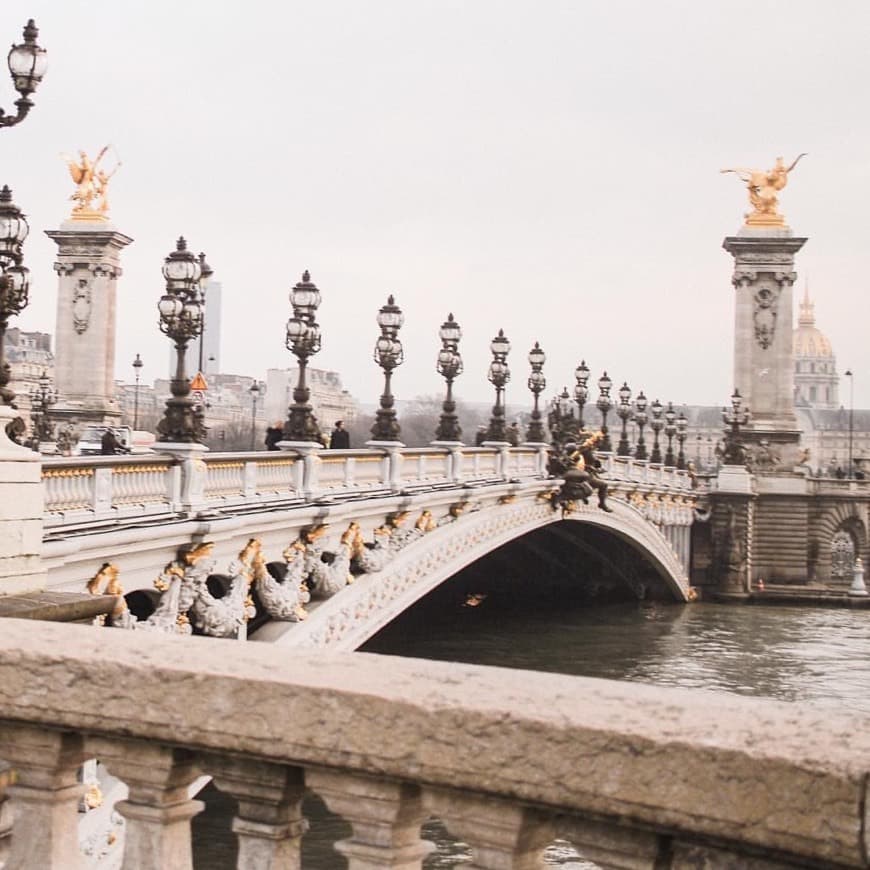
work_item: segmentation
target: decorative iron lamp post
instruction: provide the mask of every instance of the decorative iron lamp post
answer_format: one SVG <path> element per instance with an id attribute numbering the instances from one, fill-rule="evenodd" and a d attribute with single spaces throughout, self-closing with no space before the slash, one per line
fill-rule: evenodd
<path id="1" fill-rule="evenodd" d="M 456 404 L 453 398 L 452 389 L 453 381 L 463 370 L 463 363 L 458 347 L 461 336 L 461 329 L 451 312 L 439 331 L 442 346 L 437 356 L 436 370 L 446 381 L 447 391 L 442 407 L 442 411 L 435 437 L 437 442 L 460 442 L 462 433 L 456 413 Z"/>
<path id="2" fill-rule="evenodd" d="M 632 414 L 631 401 L 632 392 L 625 381 L 619 391 L 619 402 L 616 408 L 616 412 L 621 421 L 621 434 L 617 449 L 617 455 L 622 456 L 630 456 L 630 448 L 628 440 L 627 427 L 628 421 Z"/>
<path id="3" fill-rule="evenodd" d="M 750 417 L 750 413 L 742 407 L 743 399 L 736 388 L 731 398 L 731 410 L 722 409 L 722 420 L 729 428 L 725 433 L 724 464 L 729 465 L 744 465 L 746 460 L 746 451 L 742 444 L 740 433 L 741 427 L 748 424 Z"/>
<path id="4" fill-rule="evenodd" d="M 260 391 L 260 387 L 255 380 L 251 385 L 249 389 L 252 401 L 251 427 L 250 450 L 255 451 L 256 427 L 256 417 L 257 403 Z"/>
<path id="5" fill-rule="evenodd" d="M 0 128 L 14 126 L 23 120 L 34 105 L 29 96 L 35 92 L 45 73 L 47 66 L 47 52 L 37 44 L 38 30 L 31 18 L 23 29 L 24 42 L 13 46 L 8 55 L 8 65 L 15 89 L 21 95 L 15 102 L 17 113 L 13 116 L 8 115 L 0 108 Z"/>
<path id="6" fill-rule="evenodd" d="M 31 415 L 33 422 L 34 433 L 38 442 L 49 442 L 54 440 L 54 428 L 49 416 L 49 408 L 57 402 L 57 394 L 45 369 L 37 382 L 30 390 L 29 395 L 31 406 Z"/>
<path id="7" fill-rule="evenodd" d="M 610 441 L 608 428 L 606 423 L 608 412 L 613 408 L 613 402 L 610 393 L 612 382 L 605 371 L 602 376 L 598 381 L 599 395 L 596 404 L 602 416 L 602 420 L 601 431 L 603 435 L 600 449 L 604 452 L 612 452 L 612 446 Z"/>
<path id="8" fill-rule="evenodd" d="M 503 401 L 504 388 L 510 379 L 510 371 L 506 359 L 512 346 L 501 328 L 497 336 L 492 340 L 490 347 L 493 357 L 489 367 L 487 378 L 496 389 L 496 399 L 486 436 L 486 440 L 492 442 L 507 442 L 507 436 L 505 425 L 505 411 Z"/>
<path id="9" fill-rule="evenodd" d="M 138 352 L 132 364 L 134 371 L 135 378 L 134 399 L 134 412 L 133 429 L 137 431 L 138 427 L 139 396 L 140 378 L 141 369 L 144 365 Z"/>
<path id="10" fill-rule="evenodd" d="M 0 405 L 14 406 L 14 392 L 8 387 L 11 377 L 11 371 L 4 354 L 4 338 L 10 317 L 18 314 L 27 306 L 29 297 L 29 270 L 22 265 L 23 259 L 22 245 L 30 231 L 25 217 L 13 202 L 10 189 L 5 185 L 0 192 Z"/>
<path id="11" fill-rule="evenodd" d="M 574 395 L 578 408 L 578 430 L 584 429 L 583 410 L 588 398 L 588 380 L 590 369 L 585 365 L 585 360 L 581 360 L 580 364 L 575 370 L 575 380 Z"/>
<path id="12" fill-rule="evenodd" d="M 539 404 L 539 396 L 546 387 L 546 379 L 543 372 L 543 366 L 546 360 L 545 352 L 540 347 L 539 342 L 536 341 L 534 346 L 527 357 L 531 367 L 531 371 L 528 381 L 528 387 L 533 395 L 533 408 L 529 425 L 527 431 L 527 440 L 531 443 L 545 443 L 545 434 Z"/>
<path id="13" fill-rule="evenodd" d="M 374 360 L 384 371 L 384 391 L 380 398 L 380 405 L 376 413 L 376 419 L 370 431 L 375 442 L 391 442 L 399 440 L 401 428 L 396 416 L 394 405 L 394 398 L 391 392 L 391 378 L 393 370 L 403 362 L 403 346 L 397 335 L 404 322 L 404 316 L 401 310 L 395 303 L 394 296 L 390 295 L 385 305 L 381 307 L 377 316 L 377 321 L 381 334 L 376 343 L 373 355 Z"/>
<path id="14" fill-rule="evenodd" d="M 202 333 L 202 309 L 199 296 L 200 264 L 196 257 L 188 251 L 185 239 L 181 237 L 177 240 L 176 250 L 166 256 L 162 272 L 166 282 L 166 291 L 158 303 L 160 330 L 174 342 L 177 359 L 176 370 L 170 385 L 172 396 L 167 400 L 164 415 L 157 427 L 158 441 L 170 443 L 203 443 L 205 435 L 202 410 L 197 407 L 192 397 L 190 381 L 186 371 L 185 359 L 188 343 Z"/>
<path id="15" fill-rule="evenodd" d="M 203 368 L 204 362 L 203 356 L 204 352 L 205 328 L 206 300 L 207 283 L 214 272 L 207 262 L 205 253 L 200 252 L 199 256 L 200 270 L 200 280 L 199 284 L 200 294 L 200 301 L 202 309 L 202 330 L 199 339 L 198 346 L 198 372 L 205 373 Z"/>
<path id="16" fill-rule="evenodd" d="M 648 400 L 642 390 L 636 397 L 634 405 L 634 420 L 638 427 L 638 436 L 634 455 L 637 460 L 646 460 L 648 457 L 643 432 L 644 427 L 649 419 L 647 411 Z"/>
<path id="17" fill-rule="evenodd" d="M 664 414 L 665 420 L 664 432 L 667 439 L 667 448 L 664 461 L 665 467 L 674 467 L 676 464 L 676 458 L 673 449 L 673 438 L 677 432 L 676 421 L 676 413 L 670 401 Z"/>
<path id="18" fill-rule="evenodd" d="M 293 315 L 286 323 L 285 345 L 298 359 L 298 378 L 293 393 L 293 403 L 289 408 L 283 434 L 284 441 L 322 443 L 322 437 L 310 404 L 310 390 L 306 382 L 306 371 L 309 358 L 321 350 L 321 334 L 319 325 L 316 321 L 316 313 L 321 301 L 321 292 L 311 280 L 309 272 L 305 270 L 300 280 L 289 292 Z"/>
<path id="19" fill-rule="evenodd" d="M 684 449 L 685 442 L 687 437 L 688 421 L 682 410 L 676 421 L 677 432 L 676 437 L 679 445 L 677 457 L 677 463 L 676 467 L 679 469 L 685 469 L 687 465 Z"/>
<path id="20" fill-rule="evenodd" d="M 663 407 L 657 398 L 650 407 L 651 418 L 650 425 L 654 433 L 654 438 L 653 449 L 650 458 L 650 462 L 655 463 L 662 463 L 662 457 L 659 440 L 660 433 L 665 424 L 664 420 L 662 419 Z"/>

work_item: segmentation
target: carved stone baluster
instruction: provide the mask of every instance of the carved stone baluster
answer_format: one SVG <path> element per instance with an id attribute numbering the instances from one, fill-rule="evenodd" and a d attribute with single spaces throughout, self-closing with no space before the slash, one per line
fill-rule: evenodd
<path id="1" fill-rule="evenodd" d="M 239 848 L 237 870 L 299 870 L 301 863 L 300 851 L 301 839 L 306 827 L 301 808 L 305 788 L 302 769 L 262 762 L 210 755 L 201 755 L 201 767 L 214 777 L 215 786 L 239 801 L 239 811 L 233 822 L 232 829 L 237 834 Z"/>
<path id="2" fill-rule="evenodd" d="M 557 834 L 570 842 L 586 860 L 594 863 L 603 870 L 654 870 L 658 867 L 670 866 L 668 856 L 670 850 L 668 838 L 660 838 L 656 833 L 594 821 L 565 817 L 557 823 Z"/>
<path id="3" fill-rule="evenodd" d="M 88 741 L 88 751 L 105 765 L 111 773 L 124 781 L 129 789 L 129 799 L 116 803 L 115 808 L 126 820 L 123 867 L 139 870 L 193 870 L 190 819 L 204 808 L 202 801 L 188 799 L 188 788 L 200 774 L 190 752 L 134 741 L 93 738 Z"/>
<path id="4" fill-rule="evenodd" d="M 353 828 L 353 838 L 335 843 L 335 849 L 348 858 L 348 870 L 419 870 L 422 860 L 433 848 L 431 843 L 420 839 L 420 826 L 428 815 L 422 805 L 419 788 L 413 785 L 391 782 L 369 777 L 315 770 L 308 770 L 306 774 L 306 784 L 323 798 L 329 809 L 345 818 Z"/>
<path id="5" fill-rule="evenodd" d="M 450 833 L 460 838 L 470 846 L 474 860 L 468 870 L 539 870 L 542 850 L 555 838 L 555 828 L 551 820 L 534 810 L 499 800 L 466 795 L 440 790 L 426 790 L 424 798 L 427 809 L 443 820 Z"/>
<path id="6" fill-rule="evenodd" d="M 15 773 L 15 784 L 7 788 L 11 806 L 13 827 L 9 854 L 3 870 L 26 870 L 37 867 L 41 870 L 79 870 L 87 865 L 80 852 L 77 833 L 79 801 L 84 789 L 77 779 L 78 769 L 85 759 L 82 740 L 78 735 L 51 730 L 41 727 L 4 725 L 0 729 L 0 756 L 10 762 Z"/>

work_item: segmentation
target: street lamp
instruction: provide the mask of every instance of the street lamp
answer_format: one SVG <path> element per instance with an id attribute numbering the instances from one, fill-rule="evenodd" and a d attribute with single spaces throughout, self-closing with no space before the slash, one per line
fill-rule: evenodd
<path id="1" fill-rule="evenodd" d="M 533 443 L 545 443 L 545 434 L 539 404 L 539 396 L 546 387 L 546 379 L 543 373 L 543 366 L 546 360 L 545 352 L 540 347 L 539 342 L 536 341 L 534 346 L 528 355 L 531 371 L 528 381 L 528 387 L 533 395 L 534 402 L 529 425 L 527 431 L 527 441 Z"/>
<path id="2" fill-rule="evenodd" d="M 18 45 L 13 45 L 8 55 L 8 65 L 15 89 L 21 95 L 15 102 L 17 113 L 13 116 L 8 115 L 0 108 L 0 128 L 14 126 L 24 119 L 34 104 L 29 98 L 43 78 L 47 67 L 47 52 L 37 44 L 38 30 L 31 18 L 23 29 L 24 42 Z"/>
<path id="3" fill-rule="evenodd" d="M 256 417 L 257 401 L 259 396 L 260 390 L 258 383 L 255 380 L 249 388 L 252 400 L 251 432 L 250 447 L 251 452 L 255 450 L 256 424 Z"/>
<path id="4" fill-rule="evenodd" d="M 497 442 L 507 442 L 507 436 L 505 425 L 505 411 L 502 399 L 505 387 L 510 379 L 510 371 L 506 359 L 512 346 L 501 328 L 497 335 L 491 342 L 490 347 L 493 358 L 488 370 L 487 379 L 496 389 L 496 399 L 486 436 L 486 441 Z"/>
<path id="5" fill-rule="evenodd" d="M 750 417 L 749 411 L 742 408 L 743 399 L 736 388 L 731 398 L 731 410 L 722 409 L 722 420 L 731 428 L 725 432 L 724 464 L 729 465 L 744 465 L 746 457 L 746 452 L 741 442 L 740 433 L 740 427 L 748 424 Z"/>
<path id="6" fill-rule="evenodd" d="M 612 447 L 606 422 L 608 413 L 613 406 L 613 402 L 610 396 L 610 392 L 612 385 L 612 381 L 605 370 L 602 376 L 598 381 L 599 395 L 596 404 L 602 416 L 602 420 L 601 431 L 603 436 L 600 447 L 602 452 L 612 452 Z"/>
<path id="7" fill-rule="evenodd" d="M 853 408 L 854 404 L 853 399 L 853 390 L 854 382 L 852 370 L 846 370 L 844 374 L 850 379 L 850 402 L 848 422 L 848 458 L 847 475 L 850 480 L 853 476 Z"/>
<path id="8" fill-rule="evenodd" d="M 206 292 L 209 279 L 214 274 L 213 270 L 207 262 L 205 253 L 200 252 L 199 256 L 200 270 L 201 272 L 199 285 L 200 301 L 202 309 L 202 330 L 199 339 L 198 346 L 198 371 L 203 374 L 203 361 L 205 333 L 206 297 Z M 213 358 L 209 356 L 209 361 Z"/>
<path id="9" fill-rule="evenodd" d="M 662 419 L 663 407 L 657 398 L 650 407 L 651 418 L 650 425 L 654 433 L 654 440 L 653 449 L 649 459 L 651 463 L 662 463 L 662 457 L 659 442 L 660 432 L 665 424 Z"/>
<path id="10" fill-rule="evenodd" d="M 634 420 L 638 427 L 638 436 L 634 455 L 637 460 L 646 460 L 648 457 L 643 432 L 644 427 L 649 419 L 647 411 L 648 400 L 642 390 L 636 397 L 634 407 Z"/>
<path id="11" fill-rule="evenodd" d="M 676 421 L 677 432 L 676 435 L 679 445 L 676 468 L 681 469 L 686 469 L 686 458 L 684 450 L 684 445 L 687 437 L 688 421 L 682 410 Z"/>
<path id="12" fill-rule="evenodd" d="M 373 354 L 374 361 L 381 367 L 384 373 L 384 390 L 380 398 L 380 405 L 376 413 L 376 419 L 370 431 L 374 441 L 385 442 L 398 441 L 401 430 L 394 407 L 394 398 L 391 392 L 391 378 L 393 370 L 403 362 L 403 346 L 397 335 L 404 322 L 404 316 L 401 310 L 395 303 L 394 296 L 390 295 L 385 305 L 381 307 L 376 319 L 382 333 L 376 342 Z"/>
<path id="13" fill-rule="evenodd" d="M 630 456 L 630 450 L 627 432 L 627 424 L 632 412 L 630 403 L 632 392 L 625 381 L 619 391 L 619 402 L 616 408 L 616 412 L 621 420 L 621 434 L 617 449 L 617 455 L 622 456 Z"/>
<path id="14" fill-rule="evenodd" d="M 673 449 L 673 439 L 677 432 L 676 419 L 676 413 L 671 402 L 669 402 L 665 414 L 665 423 L 664 432 L 667 438 L 667 448 L 664 463 L 665 467 L 674 467 L 676 464 L 676 458 Z"/>
<path id="15" fill-rule="evenodd" d="M 456 413 L 456 404 L 453 399 L 452 390 L 453 381 L 463 370 L 463 363 L 458 348 L 462 333 L 459 325 L 451 312 L 439 331 L 442 347 L 438 354 L 436 365 L 437 372 L 445 379 L 447 388 L 440 419 L 436 432 L 436 440 L 444 442 L 459 442 L 462 434 Z"/>
<path id="16" fill-rule="evenodd" d="M 29 395 L 31 406 L 31 414 L 35 436 L 38 442 L 48 442 L 54 440 L 54 428 L 49 418 L 49 408 L 57 402 L 57 394 L 45 369 L 37 382 L 30 390 Z"/>
<path id="17" fill-rule="evenodd" d="M 196 406 L 191 394 L 190 380 L 186 372 L 185 357 L 189 342 L 200 335 L 202 330 L 202 309 L 199 297 L 200 264 L 196 257 L 188 251 L 185 239 L 181 237 L 177 240 L 176 249 L 166 257 L 162 271 L 166 282 L 166 291 L 158 303 L 160 330 L 174 342 L 177 360 L 176 369 L 170 385 L 172 396 L 167 400 L 165 412 L 157 427 L 160 442 L 179 443 L 202 443 L 206 437 L 202 410 Z"/>
<path id="18" fill-rule="evenodd" d="M 578 408 L 578 432 L 584 428 L 583 409 L 588 397 L 588 379 L 590 370 L 582 359 L 580 364 L 575 370 L 575 380 L 574 395 Z"/>
<path id="19" fill-rule="evenodd" d="M 285 440 L 295 442 L 322 442 L 322 437 L 309 403 L 310 391 L 306 382 L 307 360 L 321 349 L 321 335 L 319 325 L 316 321 L 316 313 L 321 301 L 321 292 L 311 280 L 309 272 L 305 270 L 300 281 L 289 291 L 293 315 L 286 323 L 285 345 L 298 359 L 298 380 L 293 392 L 293 403 L 288 410 L 288 418 L 284 426 L 283 436 Z"/>
<path id="20" fill-rule="evenodd" d="M 134 399 L 134 414 L 133 429 L 137 431 L 138 427 L 139 393 L 141 368 L 143 367 L 143 363 L 138 352 L 132 364 L 134 371 L 135 378 Z"/>
<path id="21" fill-rule="evenodd" d="M 23 259 L 22 245 L 30 231 L 25 217 L 13 202 L 10 189 L 5 184 L 0 192 L 0 405 L 13 405 L 15 393 L 8 387 L 11 377 L 10 365 L 5 361 L 4 338 L 10 316 L 19 314 L 28 304 L 29 286 L 29 270 L 22 265 Z"/>

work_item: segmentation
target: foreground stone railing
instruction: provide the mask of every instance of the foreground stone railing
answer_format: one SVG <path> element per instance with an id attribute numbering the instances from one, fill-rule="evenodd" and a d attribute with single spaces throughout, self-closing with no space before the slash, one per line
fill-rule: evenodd
<path id="1" fill-rule="evenodd" d="M 870 761 L 870 720 L 780 703 L 547 674 L 358 654 L 328 654 L 296 659 L 269 645 L 226 645 L 212 639 L 187 640 L 66 625 L 9 622 L 0 631 L 0 757 L 13 766 L 8 805 L 0 804 L 0 850 L 9 850 L 4 870 L 68 870 L 87 866 L 76 841 L 79 766 L 93 758 L 126 783 L 130 795 L 115 807 L 125 820 L 124 868 L 191 868 L 190 819 L 203 808 L 187 791 L 203 773 L 240 802 L 232 827 L 238 837 L 240 869 L 298 867 L 303 824 L 300 800 L 310 789 L 350 823 L 354 834 L 335 847 L 349 859 L 349 870 L 417 869 L 428 847 L 420 838 L 420 824 L 433 814 L 471 847 L 475 867 L 487 870 L 536 867 L 539 851 L 558 836 L 603 868 L 867 867 L 867 835 L 864 822 Z M 3 831 L 11 806 L 11 840 Z"/>
<path id="2" fill-rule="evenodd" d="M 42 476 L 45 491 L 45 529 L 77 527 L 177 515 L 309 503 L 325 498 L 344 499 L 545 476 L 546 453 L 533 447 L 505 448 L 463 447 L 454 449 L 434 448 L 398 448 L 394 450 L 322 451 L 319 457 L 304 458 L 293 452 L 204 453 L 200 459 L 181 460 L 161 454 L 142 456 L 52 458 L 44 460 Z M 690 491 L 691 483 L 685 471 L 604 454 L 607 477 L 615 484 L 642 485 L 677 493 Z"/>

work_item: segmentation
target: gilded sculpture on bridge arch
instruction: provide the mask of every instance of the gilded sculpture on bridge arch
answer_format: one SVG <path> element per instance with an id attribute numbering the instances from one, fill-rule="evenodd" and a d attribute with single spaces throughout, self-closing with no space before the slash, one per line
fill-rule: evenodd
<path id="1" fill-rule="evenodd" d="M 75 203 L 71 215 L 72 220 L 93 221 L 106 221 L 109 209 L 108 194 L 109 182 L 121 165 L 113 146 L 107 145 L 100 150 L 95 158 L 91 159 L 85 150 L 79 150 L 77 158 L 65 153 L 61 155 L 66 163 L 70 176 L 77 188 L 69 198 Z M 104 161 L 111 154 L 115 162 L 111 168 L 107 167 Z"/>
<path id="2" fill-rule="evenodd" d="M 750 203 L 754 209 L 744 214 L 746 226 L 785 227 L 785 219 L 778 209 L 778 194 L 787 185 L 789 173 L 794 169 L 798 162 L 807 153 L 802 153 L 787 167 L 782 157 L 777 157 L 774 166 L 768 170 L 746 168 L 742 167 L 723 169 L 721 173 L 734 173 L 746 184 Z"/>

